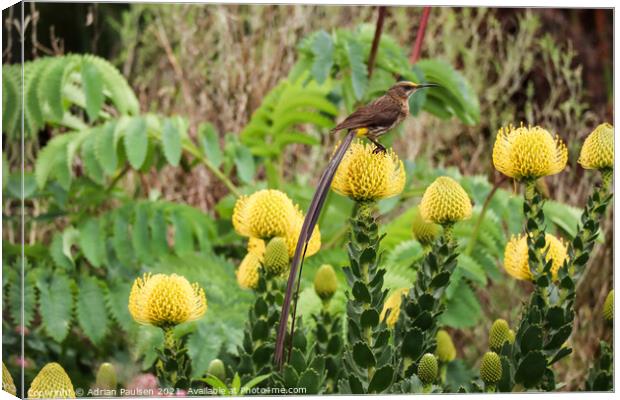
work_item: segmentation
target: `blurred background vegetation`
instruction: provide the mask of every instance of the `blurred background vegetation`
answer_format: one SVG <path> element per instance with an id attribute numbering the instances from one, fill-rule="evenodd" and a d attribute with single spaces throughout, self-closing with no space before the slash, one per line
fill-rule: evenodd
<path id="1" fill-rule="evenodd" d="M 306 120 L 298 129 L 310 139 L 285 141 L 276 155 L 262 153 L 256 144 L 255 112 L 266 105 L 268 94 L 286 79 L 293 80 L 296 66 L 321 43 L 314 32 L 324 32 L 346 41 L 346 32 L 374 33 L 377 7 L 312 6 L 93 4 L 26 4 L 25 60 L 75 53 L 92 53 L 112 62 L 126 78 L 138 100 L 141 111 L 186 117 L 187 136 L 205 146 L 206 158 L 221 160 L 215 167 L 228 177 L 226 183 L 213 169 L 201 163 L 170 165 L 130 172 L 120 185 L 127 192 L 139 190 L 141 197 L 190 206 L 206 213 L 208 235 L 220 261 L 204 256 L 180 261 L 162 257 L 160 270 L 183 270 L 193 280 L 193 264 L 218 263 L 229 269 L 218 282 L 232 284 L 230 273 L 242 255 L 244 243 L 230 229 L 229 220 L 234 199 L 230 186 L 245 192 L 275 182 L 305 208 L 312 193 L 309 185 L 315 182 L 336 139 L 323 134 L 331 119 L 341 120 L 345 110 L 336 115 L 328 108 L 318 108 L 328 121 Z M 474 121 L 458 118 L 440 118 L 426 111 L 408 119 L 391 143 L 401 158 L 407 161 L 408 181 L 406 193 L 382 204 L 386 225 L 386 265 L 394 271 L 385 279 L 390 287 L 404 286 L 411 274 L 406 267 L 421 253 L 410 233 L 411 215 L 425 185 L 440 173 L 458 177 L 479 207 L 496 182 L 501 189 L 493 200 L 479 235 L 473 221 L 461 227 L 461 236 L 470 239 L 475 231 L 484 256 L 459 261 L 468 284 L 451 288 L 465 309 L 453 307 L 445 320 L 467 365 L 473 366 L 486 347 L 486 333 L 491 320 L 501 317 L 513 322 L 531 286 L 505 278 L 501 265 L 504 241 L 518 230 L 518 202 L 510 195 L 513 188 L 492 169 L 491 152 L 497 128 L 507 123 L 536 123 L 558 134 L 569 145 L 569 164 L 564 172 L 542 182 L 549 197 L 559 203 L 549 214 L 555 228 L 570 236 L 581 207 L 593 182 L 575 162 L 583 138 L 600 122 L 613 120 L 612 71 L 612 41 L 613 15 L 612 10 L 444 8 L 432 8 L 420 54 L 423 60 L 440 60 L 456 69 L 478 99 Z M 612 283 L 612 214 L 604 225 L 606 244 L 598 247 L 578 293 L 578 321 L 571 339 L 575 354 L 562 362 L 560 380 L 567 381 L 566 389 L 578 389 L 600 338 L 607 334 L 595 318 Z M 388 7 L 382 40 L 390 40 L 408 57 L 416 40 L 423 9 L 415 7 Z M 308 263 L 306 278 L 323 262 L 342 263 L 343 232 L 322 218 L 323 250 Z M 3 10 L 3 64 L 19 63 L 19 7 Z M 36 372 L 49 353 L 70 359 L 66 342 L 52 345 L 32 339 L 30 367 Z M 62 218 L 29 226 L 29 243 L 50 242 L 55 234 L 73 223 Z M 136 336 L 132 357 L 141 357 L 144 368 L 153 360 L 148 347 L 159 340 L 144 329 Z M 26 171 L 33 171 L 38 152 L 56 134 L 54 129 L 42 129 L 27 154 Z M 350 203 L 332 194 L 327 215 L 346 219 Z M 98 360 L 111 354 L 122 363 L 123 346 L 114 341 L 91 355 Z M 3 358 L 16 368 L 16 334 L 6 334 Z M 17 143 L 4 134 L 4 148 L 10 167 L 18 167 Z M 213 326 L 200 325 L 194 343 L 202 346 L 213 334 Z M 17 226 L 8 219 L 3 240 L 16 243 Z M 216 342 L 208 354 L 192 354 L 204 367 L 222 342 Z M 91 363 L 77 360 L 70 368 L 87 377 Z M 363 95 L 345 104 L 347 109 L 372 96 L 372 80 Z M 319 302 L 306 290 L 302 307 L 311 311 Z M 336 43 L 331 79 L 341 79 Z M 4 217 L 14 217 L 17 209 L 4 196 Z M 211 305 L 210 289 L 218 304 L 217 287 L 204 283 Z M 92 337 L 75 339 L 84 347 Z M 458 319 L 459 315 L 471 316 L 470 324 Z M 239 325 L 246 315 L 239 305 Z M 5 332 L 15 328 L 4 319 Z M 219 335 L 226 335 L 227 327 L 221 326 Z M 38 214 L 35 198 L 32 217 Z M 127 379 L 138 371 L 126 371 Z"/>

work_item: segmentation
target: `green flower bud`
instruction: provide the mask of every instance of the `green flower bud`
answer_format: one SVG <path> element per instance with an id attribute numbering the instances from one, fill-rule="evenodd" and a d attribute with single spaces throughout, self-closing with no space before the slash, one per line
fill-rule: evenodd
<path id="1" fill-rule="evenodd" d="M 412 226 L 412 230 L 414 238 L 424 246 L 427 246 L 433 243 L 439 233 L 439 226 L 435 224 L 430 222 L 426 222 L 422 217 L 419 208 L 416 208 L 415 212 L 413 216 Z"/>
<path id="2" fill-rule="evenodd" d="M 501 378 L 502 374 L 502 367 L 501 360 L 498 354 L 494 352 L 487 352 L 483 357 L 481 362 L 480 369 L 480 376 L 484 383 L 488 385 L 493 385 L 497 383 Z"/>
<path id="3" fill-rule="evenodd" d="M 418 376 L 423 384 L 427 385 L 432 383 L 436 380 L 438 372 L 438 364 L 437 359 L 434 355 L 430 353 L 425 353 L 422 357 L 418 365 L 417 372 Z"/>
<path id="4" fill-rule="evenodd" d="M 514 330 L 510 329 L 508 333 L 508 342 L 511 344 L 513 344 L 515 340 L 515 334 Z"/>
<path id="5" fill-rule="evenodd" d="M 317 270 L 314 281 L 314 289 L 317 295 L 324 301 L 330 300 L 333 296 L 337 290 L 338 286 L 338 282 L 336 274 L 334 270 L 331 265 L 324 264 Z"/>
<path id="6" fill-rule="evenodd" d="M 99 368 L 96 377 L 96 387 L 101 389 L 105 389 L 109 390 L 116 389 L 117 385 L 117 376 L 116 371 L 113 365 L 109 363 L 103 363 Z"/>
<path id="7" fill-rule="evenodd" d="M 489 347 L 494 351 L 499 352 L 506 341 L 509 341 L 510 335 L 510 328 L 507 322 L 503 319 L 497 319 L 492 325 L 489 334 Z"/>
<path id="8" fill-rule="evenodd" d="M 603 309 L 603 313 L 604 319 L 608 321 L 612 321 L 613 320 L 614 308 L 614 290 L 611 290 L 607 296 L 604 303 Z"/>
<path id="9" fill-rule="evenodd" d="M 264 260 L 264 266 L 266 270 L 270 275 L 275 276 L 281 275 L 287 271 L 289 267 L 289 257 L 288 248 L 285 239 L 281 237 L 275 237 L 269 241 L 265 249 Z"/>
<path id="10" fill-rule="evenodd" d="M 437 346 L 436 350 L 436 354 L 438 358 L 441 362 L 449 362 L 455 359 L 456 355 L 456 350 L 451 338 L 449 334 L 444 330 L 438 330 L 436 337 Z"/>
<path id="11" fill-rule="evenodd" d="M 226 377 L 225 367 L 223 362 L 219 359 L 214 359 L 210 362 L 207 373 L 216 377 L 222 381 L 225 381 Z"/>

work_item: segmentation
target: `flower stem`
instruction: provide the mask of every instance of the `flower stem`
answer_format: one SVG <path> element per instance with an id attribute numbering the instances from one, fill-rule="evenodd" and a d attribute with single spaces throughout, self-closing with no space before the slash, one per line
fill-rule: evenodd
<path id="1" fill-rule="evenodd" d="M 349 331 L 343 359 L 347 373 L 351 379 L 362 382 L 371 382 L 374 376 L 378 361 L 389 341 L 385 341 L 378 345 L 376 341 L 378 337 L 383 331 L 378 317 L 382 309 L 385 293 L 383 289 L 383 276 L 386 270 L 379 268 L 379 244 L 381 239 L 378 225 L 374 216 L 375 202 L 358 202 L 355 206 L 353 215 L 350 221 L 350 239 L 348 247 L 350 266 L 343 269 L 351 290 L 348 295 L 347 316 Z"/>
<path id="2" fill-rule="evenodd" d="M 173 330 L 173 326 L 162 327 L 164 335 L 164 348 L 159 355 L 159 359 L 156 365 L 156 373 L 161 387 L 167 389 L 180 389 L 187 390 L 189 386 L 190 365 L 186 350 L 184 346 L 183 340 L 176 338 Z"/>
<path id="3" fill-rule="evenodd" d="M 569 243 L 568 250 L 568 257 L 564 264 L 560 270 L 560 278 L 567 275 L 571 277 L 574 283 L 579 282 L 590 256 L 599 233 L 599 229 L 600 223 L 606 212 L 608 205 L 611 203 L 612 195 L 610 191 L 613 173 L 611 169 L 601 171 L 601 184 L 595 188 L 593 192 L 588 198 L 583 212 L 581 218 L 581 222 L 578 231 L 573 240 Z M 574 297 L 575 291 L 571 290 L 568 296 Z"/>
<path id="4" fill-rule="evenodd" d="M 544 201 L 537 188 L 535 179 L 530 179 L 525 182 L 524 202 L 523 206 L 525 221 L 525 229 L 528 251 L 528 260 L 530 269 L 535 282 L 541 274 L 546 274 L 551 275 L 551 272 L 543 268 L 544 262 L 542 255 L 543 250 L 546 245 L 543 206 Z"/>
<path id="5" fill-rule="evenodd" d="M 242 194 L 238 189 L 226 175 L 212 164 L 207 158 L 203 156 L 196 146 L 193 145 L 193 143 L 184 142 L 182 145 L 183 150 L 187 151 L 189 153 L 206 166 L 213 174 L 217 178 L 228 188 L 231 193 L 238 197 Z"/>

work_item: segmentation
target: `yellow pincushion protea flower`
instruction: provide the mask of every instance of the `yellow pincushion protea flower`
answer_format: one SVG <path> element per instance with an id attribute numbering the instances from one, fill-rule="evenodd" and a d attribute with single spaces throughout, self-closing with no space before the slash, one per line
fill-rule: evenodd
<path id="1" fill-rule="evenodd" d="M 13 379 L 9 371 L 3 362 L 2 363 L 2 390 L 3 390 L 15 396 L 16 396 L 16 387 L 14 383 Z"/>
<path id="2" fill-rule="evenodd" d="M 384 153 L 377 154 L 373 152 L 375 147 L 371 145 L 357 142 L 351 145 L 338 168 L 331 186 L 338 193 L 349 197 L 357 201 L 372 201 L 394 196 L 402 192 L 406 180 L 406 176 L 403 163 L 391 149 Z"/>
<path id="3" fill-rule="evenodd" d="M 232 222 L 235 230 L 242 236 L 264 239 L 269 239 L 273 237 L 280 236 L 284 237 L 290 231 L 290 227 L 294 220 L 299 215 L 299 211 L 290 198 L 284 193 L 278 190 L 265 189 L 256 192 L 249 196 L 241 196 L 236 202 L 233 213 Z"/>
<path id="4" fill-rule="evenodd" d="M 284 236 L 289 253 L 289 257 L 293 258 L 304 219 L 302 212 L 298 212 L 297 217 L 295 217 L 288 233 Z M 317 224 L 314 229 L 307 246 L 305 257 L 311 256 L 315 254 L 320 250 L 321 244 L 321 236 L 318 224 Z"/>
<path id="5" fill-rule="evenodd" d="M 520 235 L 516 237 L 512 237 L 505 247 L 504 258 L 504 267 L 507 273 L 515 278 L 522 280 L 531 280 L 532 276 L 528 262 L 528 256 L 527 239 L 525 235 Z M 546 245 L 542 252 L 547 252 L 546 261 L 553 260 L 551 270 L 553 279 L 557 279 L 557 272 L 564 262 L 567 256 L 567 248 L 561 240 L 550 234 L 545 234 Z"/>
<path id="6" fill-rule="evenodd" d="M 426 190 L 422 198 L 419 208 L 422 217 L 425 221 L 435 223 L 440 225 L 451 224 L 470 217 L 472 212 L 472 207 L 470 198 L 460 184 L 450 177 L 443 176 L 436 179 Z"/>
<path id="7" fill-rule="evenodd" d="M 247 247 L 247 251 L 256 254 L 261 260 L 263 256 L 266 248 L 266 244 L 264 240 L 258 238 L 250 237 L 248 243 Z"/>
<path id="8" fill-rule="evenodd" d="M 384 304 L 383 308 L 380 315 L 380 320 L 382 321 L 385 319 L 387 327 L 393 328 L 397 322 L 399 317 L 402 300 L 402 296 L 406 296 L 409 290 L 408 288 L 402 288 L 398 289 L 388 297 Z M 386 315 L 389 310 L 389 314 L 386 320 Z"/>
<path id="9" fill-rule="evenodd" d="M 160 327 L 167 327 L 198 319 L 206 312 L 207 306 L 206 296 L 203 289 L 199 287 L 197 283 L 192 284 L 184 277 L 174 274 L 168 275 L 147 273 L 141 278 L 135 280 L 129 296 L 129 310 L 132 316 L 138 323 L 152 325 Z"/>
<path id="10" fill-rule="evenodd" d="M 493 162 L 496 169 L 505 175 L 518 180 L 539 178 L 545 176 L 556 174 L 563 170 L 567 161 L 567 148 L 558 136 L 554 137 L 546 130 L 538 126 L 532 127 L 526 127 L 522 125 L 518 128 L 510 125 L 499 129 L 493 150 Z"/>
<path id="11" fill-rule="evenodd" d="M 237 281 L 240 287 L 247 289 L 253 289 L 257 286 L 259 278 L 259 271 L 261 264 L 262 256 L 258 256 L 255 252 L 248 252 L 242 261 L 236 273 Z"/>
<path id="12" fill-rule="evenodd" d="M 598 126 L 586 139 L 581 149 L 580 156 L 578 162 L 586 169 L 606 169 L 613 168 L 614 162 L 614 129 L 612 125 L 608 123 L 603 123 Z"/>
<path id="13" fill-rule="evenodd" d="M 28 398 L 52 399 L 67 398 L 76 398 L 73 385 L 69 377 L 61 365 L 57 363 L 47 363 L 41 370 L 33 380 L 28 391 Z"/>

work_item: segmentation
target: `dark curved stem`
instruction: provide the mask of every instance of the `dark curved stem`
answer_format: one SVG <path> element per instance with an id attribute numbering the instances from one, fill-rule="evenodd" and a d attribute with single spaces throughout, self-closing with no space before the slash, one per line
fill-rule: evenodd
<path id="1" fill-rule="evenodd" d="M 368 71 L 368 79 L 372 76 L 373 71 L 381 35 L 382 33 L 386 10 L 386 6 L 378 6 L 378 15 L 375 32 L 369 57 L 367 69 Z"/>
<path id="2" fill-rule="evenodd" d="M 425 34 L 426 28 L 428 21 L 431 8 L 427 6 L 423 8 L 422 16 L 416 37 L 416 40 L 410 56 L 410 63 L 415 64 L 419 58 L 423 41 Z"/>

